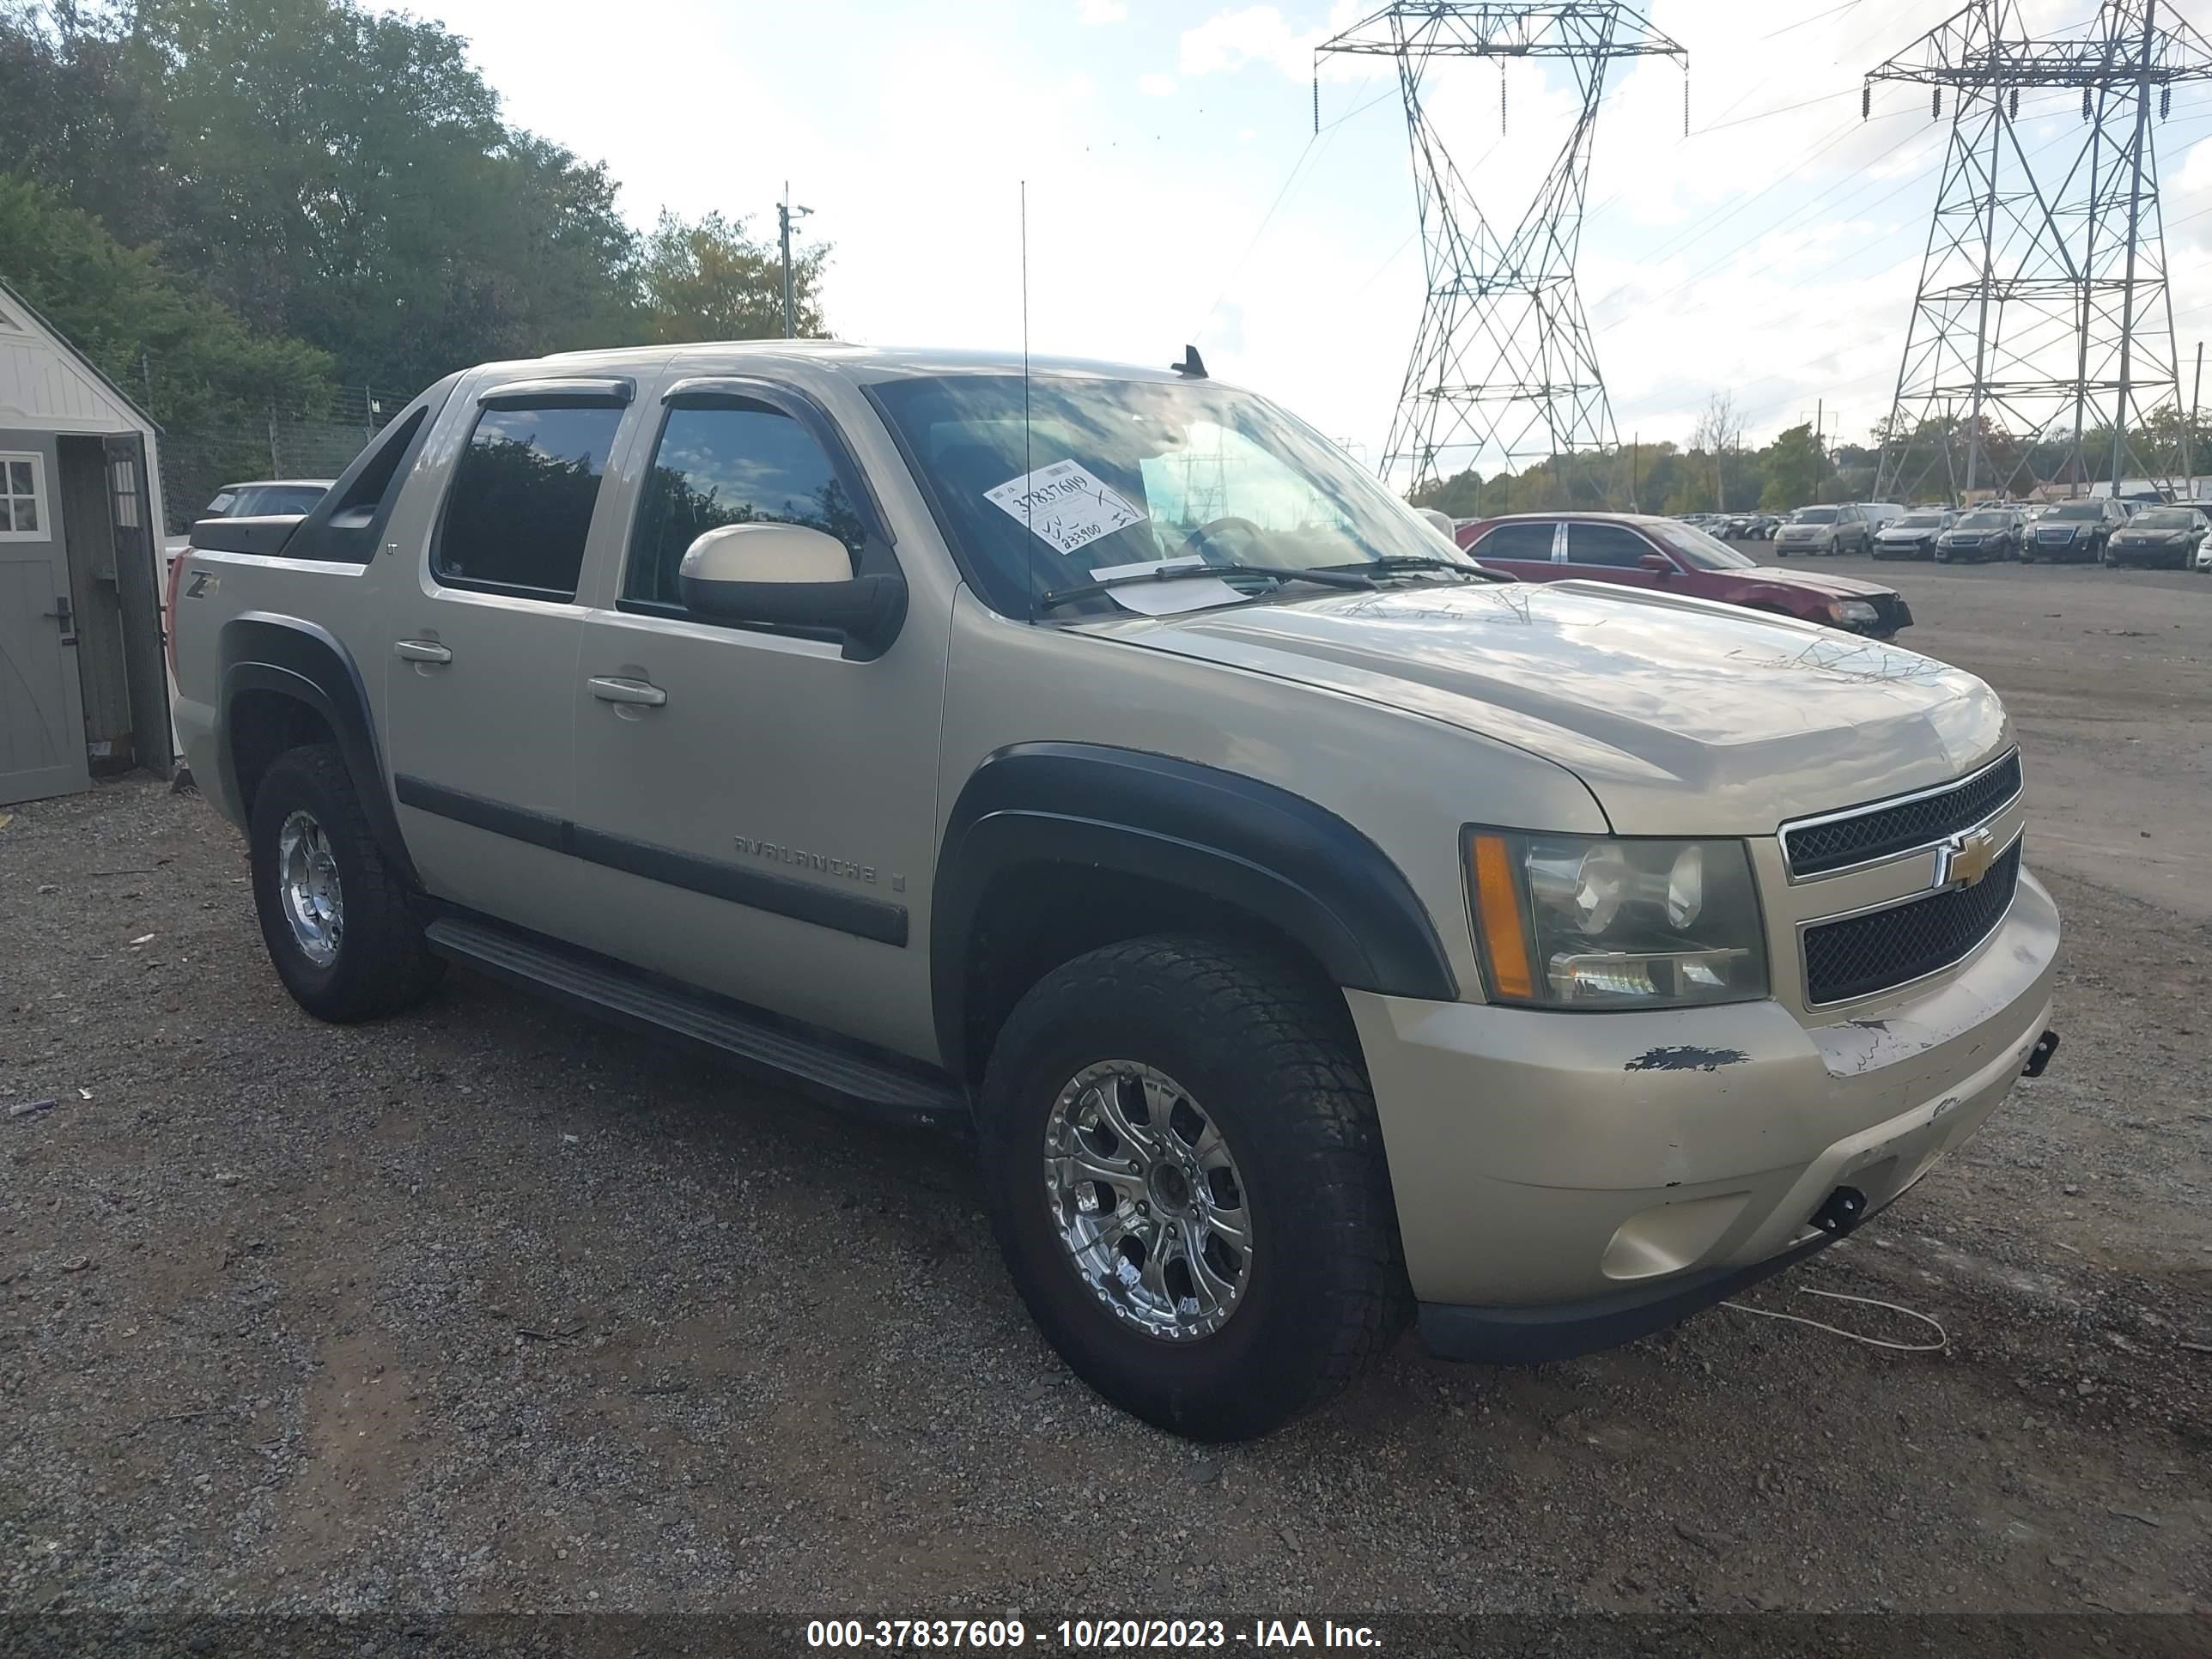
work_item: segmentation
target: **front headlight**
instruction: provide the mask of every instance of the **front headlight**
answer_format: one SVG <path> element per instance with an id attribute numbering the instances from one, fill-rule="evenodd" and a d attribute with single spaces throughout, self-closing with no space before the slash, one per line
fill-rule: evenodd
<path id="1" fill-rule="evenodd" d="M 1832 622 L 1843 625 L 1869 623 L 1879 621 L 1879 610 L 1869 601 L 1856 599 L 1838 599 L 1831 601 L 1828 612 Z"/>
<path id="2" fill-rule="evenodd" d="M 1472 830 L 1466 834 L 1466 860 L 1475 930 L 1491 993 L 1498 1000 L 1556 1008 L 1656 1008 L 1760 1000 L 1768 994 L 1765 939 L 1747 850 L 1741 841 L 1693 842 L 1529 835 Z"/>

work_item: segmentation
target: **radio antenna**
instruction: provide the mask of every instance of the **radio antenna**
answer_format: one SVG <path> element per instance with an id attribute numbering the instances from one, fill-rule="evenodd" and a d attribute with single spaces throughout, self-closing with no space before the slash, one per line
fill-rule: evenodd
<path id="1" fill-rule="evenodd" d="M 1032 470 L 1030 444 L 1030 383 L 1029 354 L 1029 312 L 1027 280 L 1026 179 L 1018 183 L 1021 291 L 1022 374 L 1024 428 L 1024 507 L 1026 539 L 1024 547 L 1030 623 L 1034 625 L 1038 619 L 1033 520 L 1034 492 L 1029 479 Z"/>

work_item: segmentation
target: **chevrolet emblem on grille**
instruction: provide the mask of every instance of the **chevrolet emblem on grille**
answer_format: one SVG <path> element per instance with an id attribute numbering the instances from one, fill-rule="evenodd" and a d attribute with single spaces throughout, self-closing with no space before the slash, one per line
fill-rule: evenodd
<path id="1" fill-rule="evenodd" d="M 1987 829 L 1978 829 L 1952 836 L 1937 847 L 1933 889 L 1970 888 L 1984 878 L 1998 856 L 1995 836 Z"/>

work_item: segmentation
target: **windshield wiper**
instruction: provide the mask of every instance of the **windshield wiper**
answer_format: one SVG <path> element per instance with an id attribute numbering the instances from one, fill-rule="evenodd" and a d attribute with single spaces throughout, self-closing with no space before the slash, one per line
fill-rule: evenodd
<path id="1" fill-rule="evenodd" d="M 1301 580 L 1331 588 L 1360 590 L 1371 589 L 1375 583 L 1364 576 L 1328 569 L 1292 568 L 1237 562 L 1228 563 L 1166 564 L 1043 594 L 1037 603 L 1040 611 L 1102 594 L 1118 587 L 1189 578 L 1238 574 L 1271 578 L 1279 584 Z"/>
<path id="2" fill-rule="evenodd" d="M 1386 574 L 1404 571 L 1437 570 L 1447 572 L 1467 579 L 1498 582 L 1513 582 L 1518 579 L 1510 574 L 1476 565 L 1431 556 L 1399 555 L 1319 568 L 1330 572 L 1378 571 Z"/>

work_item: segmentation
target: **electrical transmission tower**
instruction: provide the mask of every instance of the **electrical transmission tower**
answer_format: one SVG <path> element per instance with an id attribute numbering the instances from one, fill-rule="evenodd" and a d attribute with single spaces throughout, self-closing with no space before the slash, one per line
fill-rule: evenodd
<path id="1" fill-rule="evenodd" d="M 1478 456 L 1501 456 L 1511 465 L 1617 445 L 1617 435 L 1574 277 L 1595 122 L 1607 65 L 1615 59 L 1668 55 L 1688 67 L 1686 50 L 1615 0 L 1556 0 L 1552 3 L 1450 3 L 1446 0 L 1404 0 L 1384 7 L 1323 44 L 1318 52 L 1389 56 L 1395 60 L 1407 120 L 1427 283 L 1425 309 L 1379 469 L 1384 477 L 1419 486 L 1472 465 Z M 1500 237 L 1477 205 L 1470 184 L 1455 165 L 1423 96 L 1424 76 L 1437 59 L 1498 58 L 1500 121 L 1504 122 L 1504 58 L 1565 61 L 1583 97 L 1579 118 L 1516 230 Z"/>
<path id="2" fill-rule="evenodd" d="M 1952 97 L 1949 147 L 1875 480 L 1875 499 L 1907 501 L 1940 491 L 1957 501 L 1982 491 L 2014 497 L 2039 482 L 2064 482 L 2074 493 L 2094 476 L 2154 477 L 2165 470 L 2141 450 L 2141 430 L 2178 392 L 2177 362 L 2157 189 L 2152 115 L 2166 116 L 2176 83 L 2212 78 L 2212 46 L 2160 0 L 2105 0 L 2087 27 L 2065 38 L 2031 39 L 2021 25 L 2015 0 L 1977 0 L 1868 76 L 1862 113 L 1870 111 L 1875 82 L 1899 81 L 1929 86 L 1935 118 Z M 2033 164 L 2020 134 L 2021 91 L 2078 88 L 2086 135 L 2057 163 Z"/>

